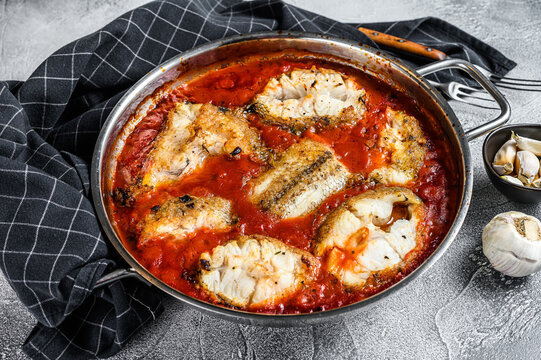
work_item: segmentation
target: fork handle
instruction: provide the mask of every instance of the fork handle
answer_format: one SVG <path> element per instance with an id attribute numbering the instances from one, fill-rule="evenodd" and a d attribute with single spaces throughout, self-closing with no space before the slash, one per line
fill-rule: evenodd
<path id="1" fill-rule="evenodd" d="M 362 27 L 357 28 L 362 32 L 379 45 L 381 45 L 401 51 L 436 60 L 443 60 L 447 58 L 447 55 L 443 52 L 427 46 L 411 41 L 405 39 Z"/>

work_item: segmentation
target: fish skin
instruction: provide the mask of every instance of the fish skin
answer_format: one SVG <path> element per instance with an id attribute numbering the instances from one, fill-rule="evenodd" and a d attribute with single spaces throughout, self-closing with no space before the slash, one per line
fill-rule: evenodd
<path id="1" fill-rule="evenodd" d="M 256 110 L 260 115 L 263 123 L 269 125 L 278 125 L 294 133 L 301 132 L 318 123 L 327 126 L 346 125 L 354 125 L 361 119 L 366 109 L 366 93 L 355 81 L 336 71 L 330 69 L 313 67 L 309 69 L 296 69 L 287 74 L 283 74 L 270 80 L 262 91 L 254 99 L 253 104 Z"/>
<path id="2" fill-rule="evenodd" d="M 166 201 L 157 207 L 153 207 L 140 226 L 141 230 L 138 240 L 138 244 L 141 245 L 160 237 L 167 236 L 171 237 L 176 241 L 184 241 L 190 238 L 197 230 L 206 229 L 218 231 L 225 231 L 230 229 L 235 225 L 237 218 L 232 209 L 232 205 L 230 201 L 220 197 L 198 197 L 187 195 Z"/>
<path id="3" fill-rule="evenodd" d="M 398 187 L 379 187 L 348 199 L 328 215 L 318 230 L 314 250 L 315 256 L 322 256 L 328 252 L 327 265 L 327 270 L 340 279 L 345 286 L 355 288 L 362 287 L 370 276 L 379 271 L 393 268 L 404 261 L 407 254 L 417 246 L 417 224 L 423 219 L 425 212 L 423 201 L 409 189 Z M 386 231 L 379 227 L 388 223 L 391 217 L 393 206 L 397 203 L 408 205 L 408 219 L 396 219 Z"/>
<path id="4" fill-rule="evenodd" d="M 336 159 L 334 152 L 330 147 L 313 140 L 307 139 L 293 145 L 282 153 L 279 159 L 266 171 L 250 182 L 252 187 L 251 202 L 276 216 L 284 219 L 303 216 L 314 210 L 329 196 L 343 189 L 346 185 L 350 174 L 346 167 Z"/>
<path id="5" fill-rule="evenodd" d="M 203 289 L 217 298 L 233 306 L 253 309 L 258 307 L 276 304 L 315 279 L 320 268 L 320 261 L 308 252 L 287 245 L 277 239 L 259 235 L 251 235 L 249 236 L 241 236 L 216 247 L 210 252 L 203 253 L 200 258 L 200 266 L 198 280 Z"/>
<path id="6" fill-rule="evenodd" d="M 155 140 L 155 144 L 149 155 L 148 164 L 142 180 L 142 186 L 151 187 L 176 181 L 190 173 L 203 163 L 206 158 L 223 154 L 243 153 L 263 162 L 267 157 L 267 150 L 261 143 L 258 130 L 250 126 L 248 121 L 242 116 L 241 111 L 224 111 L 220 108 L 211 104 L 195 104 L 183 102 L 176 104 L 175 108 L 169 113 L 165 126 Z"/>
<path id="7" fill-rule="evenodd" d="M 415 180 L 419 171 L 423 164 L 424 158 L 427 151 L 426 138 L 421 128 L 418 120 L 402 111 L 396 111 L 387 106 L 385 114 L 389 124 L 381 131 L 378 143 L 379 148 L 390 149 L 392 152 L 390 165 L 375 169 L 368 176 L 369 181 L 387 185 L 404 185 L 411 181 Z"/>

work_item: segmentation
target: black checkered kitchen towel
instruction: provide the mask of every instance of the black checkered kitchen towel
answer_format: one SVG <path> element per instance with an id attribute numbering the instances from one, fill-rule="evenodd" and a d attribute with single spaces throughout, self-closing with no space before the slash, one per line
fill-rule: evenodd
<path id="1" fill-rule="evenodd" d="M 351 25 L 343 24 L 275 0 L 247 2 L 232 0 L 171 0 L 153 2 L 125 14 L 102 29 L 65 46 L 45 60 L 25 82 L 0 82 L 0 266 L 11 286 L 38 322 L 23 346 L 24 351 L 34 359 L 106 357 L 116 353 L 131 336 L 163 310 L 156 290 L 134 280 L 125 279 L 93 292 L 93 284 L 103 273 L 123 265 L 105 239 L 95 215 L 90 196 L 88 167 L 96 138 L 111 109 L 131 85 L 159 64 L 186 50 L 209 41 L 243 33 L 281 29 L 329 34 L 375 45 Z M 487 67 L 499 74 L 504 74 L 516 65 L 496 50 L 439 19 L 426 18 L 404 22 L 371 24 L 365 26 L 417 41 Z M 441 73 L 442 80 L 451 75 Z"/>

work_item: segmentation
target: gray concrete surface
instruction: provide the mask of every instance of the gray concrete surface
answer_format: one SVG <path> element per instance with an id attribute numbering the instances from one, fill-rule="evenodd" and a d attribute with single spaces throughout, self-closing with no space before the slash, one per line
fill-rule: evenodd
<path id="1" fill-rule="evenodd" d="M 203 358 L 210 359 L 240 358 L 253 359 L 348 359 L 357 358 L 380 359 L 537 359 L 541 357 L 541 273 L 520 280 L 504 277 L 493 271 L 482 253 L 480 235 L 484 225 L 499 212 L 518 210 L 541 218 L 541 205 L 522 205 L 505 199 L 490 183 L 484 171 L 480 154 L 482 139 L 471 142 L 474 170 L 474 193 L 469 213 L 461 232 L 442 259 L 425 274 L 394 295 L 367 311 L 334 324 L 294 329 L 274 329 L 239 325 L 203 315 L 170 298 L 165 299 L 166 312 L 147 328 L 140 332 L 115 359 Z M 536 0 L 523 1 L 517 0 L 421 0 L 402 2 L 392 1 L 344 0 L 332 3 L 321 0 L 289 0 L 296 5 L 342 21 L 375 21 L 404 19 L 429 15 L 441 17 L 481 38 L 518 62 L 519 66 L 512 72 L 513 76 L 541 78 L 540 35 L 541 3 Z M 51 0 L 46 2 L 0 0 L 0 78 L 23 79 L 50 53 L 60 46 L 103 25 L 118 15 L 144 2 L 140 0 L 120 1 Z M 17 299 L 5 281 L 0 275 L 0 354 L 3 359 L 24 358 L 19 347 L 35 322 Z M 512 123 L 532 122 L 541 124 L 541 96 L 537 93 L 523 93 L 506 91 L 513 110 Z M 453 104 L 466 129 L 489 119 L 492 114 L 471 107 Z"/>

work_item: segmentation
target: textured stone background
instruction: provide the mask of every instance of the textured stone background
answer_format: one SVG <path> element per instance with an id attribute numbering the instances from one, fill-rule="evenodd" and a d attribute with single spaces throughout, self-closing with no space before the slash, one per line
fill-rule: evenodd
<path id="1" fill-rule="evenodd" d="M 444 256 L 428 272 L 394 295 L 366 311 L 338 323 L 297 329 L 274 329 L 239 325 L 202 315 L 172 299 L 165 299 L 166 312 L 147 328 L 140 332 L 115 359 L 153 358 L 197 358 L 220 359 L 231 358 L 300 359 L 324 358 L 416 359 L 421 358 L 540 359 L 541 337 L 541 273 L 520 280 L 502 276 L 491 269 L 482 253 L 480 235 L 485 224 L 500 211 L 519 210 L 541 218 L 541 206 L 516 203 L 507 200 L 491 185 L 484 171 L 480 154 L 482 138 L 471 142 L 474 171 L 474 194 L 468 216 L 459 235 Z M 518 62 L 519 66 L 512 72 L 513 76 L 541 78 L 541 59 L 539 55 L 541 40 L 541 3 L 537 0 L 436 0 L 390 1 L 345 0 L 334 2 L 319 0 L 289 0 L 294 4 L 342 21 L 376 21 L 405 19 L 430 15 L 441 17 L 481 38 Z M 13 0 L 0 0 L 0 79 L 24 79 L 47 56 L 62 45 L 99 28 L 122 13 L 145 2 L 141 0 L 64 0 L 35 1 Z M 34 320 L 20 303 L 4 279 L 0 275 L 0 354 L 2 359 L 25 358 L 19 347 L 34 324 Z M 541 96 L 537 93 L 506 91 L 513 110 L 512 123 L 534 122 L 541 123 Z M 492 114 L 475 108 L 452 103 L 466 129 L 487 120 Z"/>

